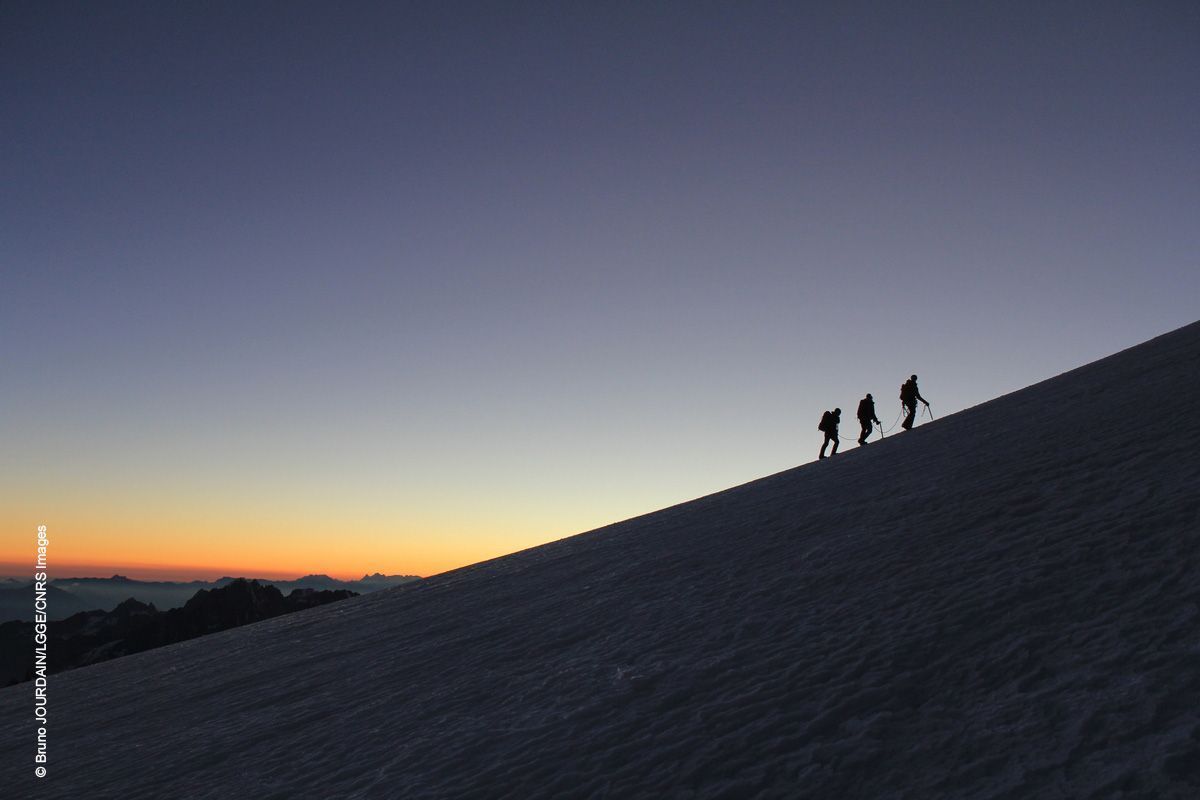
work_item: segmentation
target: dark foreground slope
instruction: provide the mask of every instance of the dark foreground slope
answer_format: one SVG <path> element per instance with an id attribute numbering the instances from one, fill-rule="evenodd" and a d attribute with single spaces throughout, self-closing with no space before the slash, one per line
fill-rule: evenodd
<path id="1" fill-rule="evenodd" d="M 49 775 L 37 786 L 40 797 L 552 797 L 1200 797 L 1200 495 L 1200 422 L 1180 413 L 1180 397 L 1200 398 L 1200 325 L 1194 325 L 1095 364 L 860 450 L 580 536 L 414 584 L 63 674 L 51 680 Z M 0 784 L 32 792 L 34 734 L 29 690 L 0 690 Z"/>

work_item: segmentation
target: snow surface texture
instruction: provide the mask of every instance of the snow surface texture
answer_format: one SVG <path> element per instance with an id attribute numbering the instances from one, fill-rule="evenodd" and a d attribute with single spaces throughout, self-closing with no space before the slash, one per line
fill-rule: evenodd
<path id="1" fill-rule="evenodd" d="M 645 516 L 413 584 L 51 677 L 49 777 L 34 784 L 32 692 L 28 685 L 0 691 L 0 785 L 10 797 L 72 798 L 763 797 L 875 798 L 1200 797 L 1200 574 L 1198 563 L 1200 488 L 1200 329 L 1198 323 L 1078 370 L 878 443 Z"/>

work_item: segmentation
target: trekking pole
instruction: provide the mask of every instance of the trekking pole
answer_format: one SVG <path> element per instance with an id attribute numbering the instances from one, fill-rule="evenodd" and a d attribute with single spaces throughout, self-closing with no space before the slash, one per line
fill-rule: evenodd
<path id="1" fill-rule="evenodd" d="M 925 407 L 929 414 L 930 420 L 932 421 L 934 420 L 934 416 L 932 412 L 931 407 L 928 403 L 927 404 L 926 402 Z"/>

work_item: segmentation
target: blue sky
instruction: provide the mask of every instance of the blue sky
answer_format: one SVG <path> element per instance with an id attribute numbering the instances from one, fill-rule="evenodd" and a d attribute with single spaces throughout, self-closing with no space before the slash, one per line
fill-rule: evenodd
<path id="1" fill-rule="evenodd" d="M 14 538 L 0 553 L 16 558 L 26 528 L 48 518 L 73 533 L 65 556 L 118 563 L 136 557 L 123 536 L 138 537 L 146 563 L 243 564 L 237 538 L 207 539 L 218 528 L 267 542 L 253 566 L 301 539 L 297 564 L 332 572 L 432 570 L 515 549 L 722 488 L 814 458 L 820 412 L 874 392 L 890 424 L 900 381 L 916 371 L 938 415 L 970 406 L 1195 320 L 1199 291 L 1200 10 L 1192 3 L 765 4 L 301 3 L 6 3 L 0 11 L 4 157 L 0 203 L 0 346 L 6 367 L 1 497 Z M 344 519 L 372 543 L 352 558 L 337 549 Z"/>

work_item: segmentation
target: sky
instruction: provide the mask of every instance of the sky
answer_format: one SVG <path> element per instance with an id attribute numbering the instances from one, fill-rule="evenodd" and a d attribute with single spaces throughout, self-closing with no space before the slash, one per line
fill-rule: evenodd
<path id="1" fill-rule="evenodd" d="M 898 387 L 913 372 L 939 418 L 1101 357 L 1200 318 L 1200 7 L 1193 3 L 269 3 L 8 2 L 0 6 L 0 573 L 30 573 L 38 524 L 48 525 L 53 572 L 168 577 L 433 574 L 665 507 L 815 459 L 821 411 L 840 405 L 850 433 L 857 400 L 872 391 L 886 427 L 899 412 Z M 868 502 L 870 487 L 850 487 L 832 502 Z"/>

